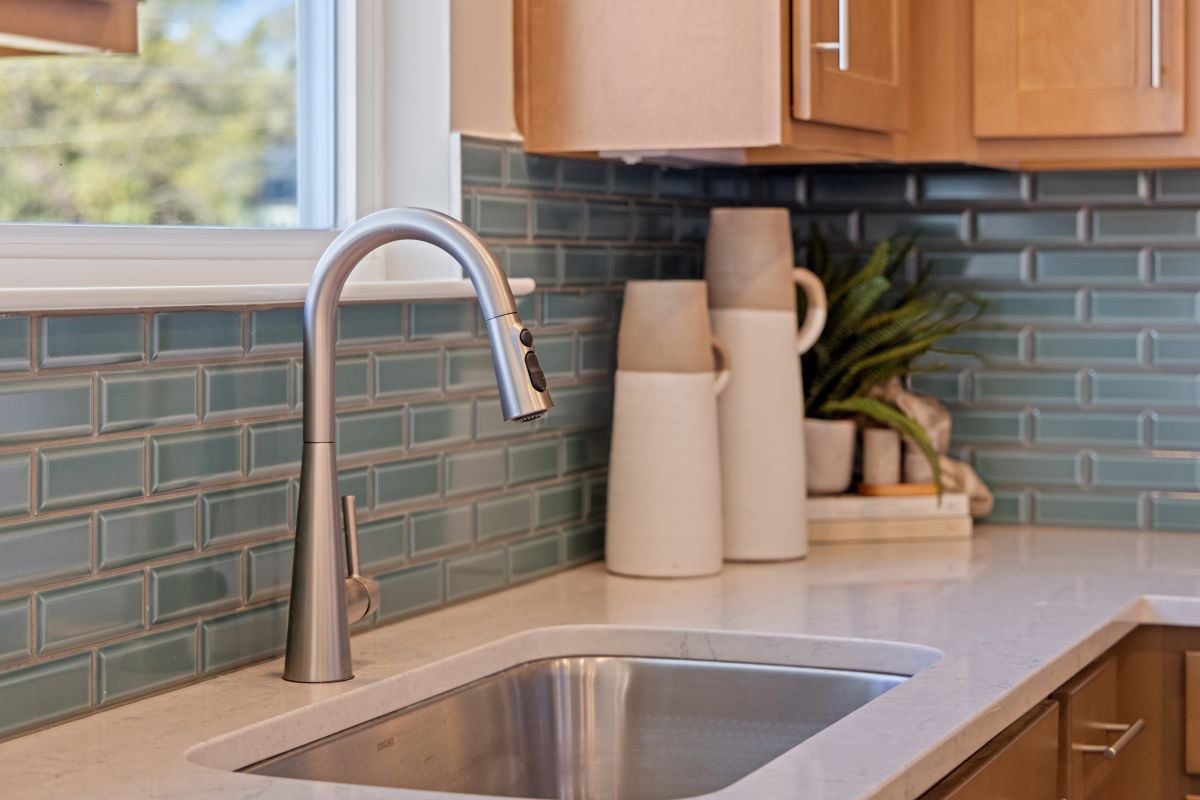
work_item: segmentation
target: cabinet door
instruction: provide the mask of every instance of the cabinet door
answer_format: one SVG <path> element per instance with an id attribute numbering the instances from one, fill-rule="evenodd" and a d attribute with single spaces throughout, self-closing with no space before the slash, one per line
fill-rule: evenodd
<path id="1" fill-rule="evenodd" d="M 1074 137 L 1182 133 L 1184 129 L 1184 0 L 975 0 L 973 25 L 974 81 L 974 131 L 978 137 Z"/>
<path id="2" fill-rule="evenodd" d="M 793 114 L 798 119 L 880 131 L 900 131 L 908 128 L 907 55 L 909 36 L 909 0 L 792 0 L 793 56 Z"/>

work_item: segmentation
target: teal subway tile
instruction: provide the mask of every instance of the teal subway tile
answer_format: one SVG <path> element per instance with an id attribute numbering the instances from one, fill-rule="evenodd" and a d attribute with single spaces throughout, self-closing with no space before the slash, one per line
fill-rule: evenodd
<path id="1" fill-rule="evenodd" d="M 970 355 L 936 352 L 930 354 L 929 359 L 933 361 L 942 362 L 973 361 L 977 359 L 986 363 L 1003 364 L 1024 361 L 1027 357 L 1026 337 L 1019 331 L 1008 330 L 998 331 L 987 331 L 970 330 L 945 337 L 937 345 L 949 349 L 968 351 Z"/>
<path id="2" fill-rule="evenodd" d="M 29 513 L 30 503 L 30 458 L 28 454 L 18 454 L 0 457 L 0 517 L 23 515 Z"/>
<path id="3" fill-rule="evenodd" d="M 1174 285 L 1195 286 L 1200 285 L 1200 251 L 1192 250 L 1182 250 L 1180 251 L 1159 251 L 1153 254 L 1154 274 L 1154 282 L 1158 285 Z"/>
<path id="4" fill-rule="evenodd" d="M 564 563 L 572 565 L 592 560 L 604 556 L 604 534 L 605 530 L 603 524 L 590 524 L 568 529 L 563 535 Z"/>
<path id="5" fill-rule="evenodd" d="M 358 403 L 368 399 L 368 378 L 370 370 L 370 357 L 364 354 L 352 356 L 342 355 L 336 359 L 334 380 L 335 384 L 335 399 L 338 405 Z M 303 364 L 301 360 L 293 361 L 292 380 L 292 403 L 294 408 L 302 410 L 304 385 L 303 378 Z"/>
<path id="6" fill-rule="evenodd" d="M 207 674 L 271 656 L 282 651 L 286 641 L 288 614 L 288 602 L 279 602 L 274 604 L 203 621 L 201 625 L 202 652 L 201 663 L 201 673 Z"/>
<path id="7" fill-rule="evenodd" d="M 493 385 L 497 381 L 492 359 L 491 347 L 475 347 L 450 349 L 446 351 L 447 391 L 456 391 L 481 388 Z"/>
<path id="8" fill-rule="evenodd" d="M 237 551 L 151 569 L 149 591 L 150 624 L 157 624 L 199 613 L 237 606 L 241 603 L 243 581 L 241 552 Z"/>
<path id="9" fill-rule="evenodd" d="M 91 377 L 83 377 L 66 379 L 6 381 L 0 388 L 0 442 L 38 441 L 90 434 L 91 430 Z"/>
<path id="10" fill-rule="evenodd" d="M 1110 488 L 1131 488 L 1200 491 L 1200 460 L 1191 456 L 1151 456 L 1098 452 L 1095 457 L 1093 472 L 1093 482 L 1097 487 Z"/>
<path id="11" fill-rule="evenodd" d="M 814 212 L 800 213 L 792 212 L 791 217 L 794 239 L 798 242 L 808 242 L 814 227 L 828 242 L 845 242 L 851 240 L 851 230 L 850 215 L 846 213 L 820 213 Z M 897 226 L 904 227 L 906 223 L 886 217 L 878 219 L 874 232 L 877 236 L 870 238 L 886 238 L 892 235 L 891 231 Z M 958 222 L 955 216 L 954 224 L 955 232 L 951 238 L 956 238 Z M 943 220 L 943 228 L 949 228 L 949 220 Z M 930 227 L 936 227 L 934 220 L 929 220 Z"/>
<path id="12" fill-rule="evenodd" d="M 360 524 L 359 531 L 359 544 L 361 564 L 367 573 L 374 573 L 403 561 L 406 555 L 406 517 L 402 515 Z"/>
<path id="13" fill-rule="evenodd" d="M 1007 372 L 997 371 L 976 374 L 974 381 L 974 400 L 979 401 L 1020 403 L 1077 404 L 1083 401 L 1083 389 L 1081 375 L 1073 373 L 1057 373 Z"/>
<path id="14" fill-rule="evenodd" d="M 1196 211 L 1189 209 L 1125 209 L 1121 210 L 1098 210 L 1093 212 L 1092 234 L 1098 241 L 1144 241 L 1149 242 L 1194 240 L 1197 236 Z"/>
<path id="15" fill-rule="evenodd" d="M 541 337 L 534 343 L 536 348 L 542 368 L 550 378 L 556 377 L 571 376 L 575 373 L 574 360 L 574 339 L 570 335 L 561 337 Z"/>
<path id="16" fill-rule="evenodd" d="M 544 246 L 524 246 L 512 245 L 506 248 L 506 274 L 511 278 L 532 278 L 540 284 L 555 284 L 558 280 L 558 260 L 556 248 L 552 245 Z"/>
<path id="17" fill-rule="evenodd" d="M 1129 529 L 1138 528 L 1141 523 L 1140 501 L 1137 495 L 1066 493 L 1048 493 L 1038 492 L 1034 499 L 1033 522 L 1041 524 Z"/>
<path id="18" fill-rule="evenodd" d="M 439 461 L 437 455 L 428 457 L 377 465 L 372 469 L 374 482 L 373 493 L 375 508 L 379 508 L 436 497 L 440 492 L 440 477 Z"/>
<path id="19" fill-rule="evenodd" d="M 1096 446 L 1104 445 L 1138 447 L 1143 444 L 1143 422 L 1140 416 L 1134 413 L 1120 414 L 1106 413 L 1061 412 L 1038 410 L 1033 413 L 1034 441 L 1040 444 L 1066 444 Z"/>
<path id="20" fill-rule="evenodd" d="M 1195 451 L 1200 451 L 1200 417 L 1173 415 L 1152 415 L 1151 427 L 1152 433 L 1151 438 L 1153 446 L 1160 449 L 1175 449 Z"/>
<path id="21" fill-rule="evenodd" d="M 560 160 L 561 168 L 561 178 L 560 185 L 562 189 L 587 193 L 603 193 L 607 191 L 608 182 L 609 162 L 597 159 L 583 159 L 565 158 Z"/>
<path id="22" fill-rule="evenodd" d="M 724 203 L 740 203 L 749 202 L 753 197 L 754 182 L 753 176 L 738 168 L 728 169 L 706 169 L 702 174 L 701 196 L 705 201 Z"/>
<path id="23" fill-rule="evenodd" d="M 0 602 L 0 664 L 21 660 L 30 656 L 29 638 L 30 602 L 27 596 Z"/>
<path id="24" fill-rule="evenodd" d="M 1178 293 L 1164 292 L 1102 292 L 1093 293 L 1092 308 L 1092 319 L 1097 322 L 1110 323 L 1194 324 L 1197 320 L 1197 295 L 1193 292 Z"/>
<path id="25" fill-rule="evenodd" d="M 146 370 L 134 372 L 101 374 L 98 379 L 100 399 L 99 418 L 101 433 L 143 428 L 194 423 L 198 420 L 196 398 L 197 372 L 195 368 L 178 370 Z"/>
<path id="26" fill-rule="evenodd" d="M 1152 332 L 1151 339 L 1152 358 L 1155 365 L 1178 366 L 1185 367 L 1194 366 L 1200 363 L 1200 333 L 1171 331 Z"/>
<path id="27" fill-rule="evenodd" d="M 473 303 L 461 301 L 450 302 L 424 302 L 411 304 L 409 311 L 410 321 L 410 338 L 417 340 L 467 338 L 474 336 L 476 311 Z"/>
<path id="28" fill-rule="evenodd" d="M 359 508 L 369 508 L 370 467 L 362 467 L 357 469 L 343 470 L 338 473 L 338 497 L 351 495 L 355 496 Z"/>
<path id="29" fill-rule="evenodd" d="M 653 194 L 657 168 L 644 164 L 626 164 L 617 162 L 612 165 L 612 184 L 613 194 L 646 197 Z"/>
<path id="30" fill-rule="evenodd" d="M 154 314 L 151 325 L 151 360 L 205 358 L 241 355 L 243 350 L 242 314 L 238 312 L 201 311 L 197 312 L 167 312 Z"/>
<path id="31" fill-rule="evenodd" d="M 612 411 L 612 391 L 610 386 L 583 385 L 563 388 L 554 392 L 555 408 L 541 420 L 542 430 L 581 426 L 598 427 L 606 426 L 610 423 Z"/>
<path id="32" fill-rule="evenodd" d="M 509 479 L 512 484 L 524 483 L 556 476 L 558 472 L 558 439 L 551 439 L 517 445 L 511 445 L 508 449 L 508 465 Z"/>
<path id="33" fill-rule="evenodd" d="M 1037 452 L 1025 450 L 1001 451 L 980 451 L 975 452 L 974 465 L 980 476 L 985 482 L 992 483 L 1025 485 L 1028 481 L 1035 485 L 1082 486 L 1085 479 L 1083 460 L 1079 454 L 1068 453 Z"/>
<path id="34" fill-rule="evenodd" d="M 476 399 L 475 408 L 476 441 L 486 441 L 499 438 L 510 439 L 525 438 L 539 431 L 542 423 L 535 421 L 520 422 L 504 420 L 498 397 Z M 556 402 L 558 397 L 557 390 L 551 387 Z"/>
<path id="35" fill-rule="evenodd" d="M 506 536 L 527 532 L 532 524 L 532 513 L 531 494 L 527 493 L 510 494 L 477 502 L 477 534 L 480 542 Z"/>
<path id="36" fill-rule="evenodd" d="M 404 336 L 404 323 L 403 306 L 399 303 L 366 303 L 341 306 L 338 311 L 338 345 L 348 345 L 392 341 L 399 342 Z"/>
<path id="37" fill-rule="evenodd" d="M 864 238 L 869 241 L 877 241 L 889 238 L 917 236 L 923 243 L 943 241 L 956 241 L 962 238 L 963 216 L 957 213 L 927 212 L 912 212 L 910 213 L 868 213 L 864 215 L 863 228 Z"/>
<path id="38" fill-rule="evenodd" d="M 1027 436 L 1025 413 L 1017 411 L 995 411 L 961 410 L 954 413 L 952 430 L 955 441 L 965 442 L 998 443 L 1018 445 L 1025 441 Z"/>
<path id="39" fill-rule="evenodd" d="M 557 534 L 548 534 L 518 543 L 510 544 L 509 549 L 509 571 L 514 582 L 540 576 L 555 570 L 559 563 L 559 538 Z"/>
<path id="40" fill-rule="evenodd" d="M 125 498 L 141 496 L 143 492 L 143 441 L 138 439 L 42 450 L 38 452 L 38 511 L 66 508 Z"/>
<path id="41" fill-rule="evenodd" d="M 31 337 L 30 333 L 31 323 L 29 317 L 19 316 L 0 316 L 0 372 L 24 371 L 31 368 L 30 349 Z"/>
<path id="42" fill-rule="evenodd" d="M 988 522 L 1003 524 L 1028 524 L 1030 520 L 1030 508 L 1029 493 L 1025 491 L 999 490 L 993 492 L 994 498 L 994 506 L 987 518 Z"/>
<path id="43" fill-rule="evenodd" d="M 596 322 L 612 320 L 615 308 L 615 296 L 609 293 L 589 292 L 580 293 L 570 292 L 556 292 L 543 294 L 543 323 L 548 324 L 563 324 Z"/>
<path id="44" fill-rule="evenodd" d="M 976 220 L 976 237 L 982 241 L 1007 241 L 1024 243 L 1035 241 L 1063 242 L 1076 240 L 1078 231 L 1077 213 L 1072 211 L 985 211 L 978 214 Z"/>
<path id="45" fill-rule="evenodd" d="M 756 194 L 756 199 L 769 204 L 796 205 L 804 201 L 806 192 L 805 188 L 806 184 L 803 175 L 789 169 L 768 169 L 760 173 Z"/>
<path id="46" fill-rule="evenodd" d="M 563 257 L 562 282 L 569 285 L 592 284 L 600 284 L 608 281 L 608 252 L 604 247 L 582 246 L 563 246 L 562 251 Z"/>
<path id="47" fill-rule="evenodd" d="M 101 706 L 167 687 L 195 677 L 196 671 L 196 632 L 194 624 L 186 627 L 101 648 L 97 652 L 96 699 Z"/>
<path id="48" fill-rule="evenodd" d="M 580 201 L 538 197 L 533 200 L 534 215 L 533 234 L 535 238 L 581 238 L 583 231 L 583 208 Z"/>
<path id="49" fill-rule="evenodd" d="M 83 654 L 0 674 L 0 736 L 4 736 L 52 722 L 89 710 L 91 702 L 91 653 Z"/>
<path id="50" fill-rule="evenodd" d="M 556 184 L 560 159 L 553 157 L 526 153 L 518 148 L 507 148 L 508 185 L 516 187 L 530 188 L 553 189 Z"/>
<path id="51" fill-rule="evenodd" d="M 1100 332 L 1092 331 L 1082 334 L 1078 331 L 1037 331 L 1033 337 L 1034 361 L 1040 364 L 1092 365 L 1137 365 L 1141 359 L 1141 334 L 1135 331 L 1123 332 Z"/>
<path id="52" fill-rule="evenodd" d="M 41 318 L 39 334 L 39 366 L 44 368 L 73 367 L 142 361 L 144 353 L 142 314 L 120 314 L 116 315 L 57 316 Z"/>
<path id="53" fill-rule="evenodd" d="M 966 171 L 929 171 L 921 176 L 921 197 L 925 202 L 938 203 L 957 203 L 962 202 L 978 203 L 1018 201 L 1021 197 L 1021 185 L 1020 174 L 1000 171 L 970 170 Z"/>
<path id="54" fill-rule="evenodd" d="M 1035 262 L 1035 279 L 1038 284 L 1138 284 L 1140 280 L 1139 253 L 1135 251 L 1086 250 L 1082 251 L 1038 251 Z"/>
<path id="55" fill-rule="evenodd" d="M 988 304 L 983 317 L 986 322 L 1075 322 L 1082 321 L 1084 312 L 1084 300 L 1082 292 L 1070 291 L 1006 291 L 984 292 L 979 294 Z"/>
<path id="56" fill-rule="evenodd" d="M 242 472 L 242 443 L 241 428 L 204 431 L 166 436 L 155 436 L 150 439 L 151 492 L 157 492 L 240 479 Z"/>
<path id="57" fill-rule="evenodd" d="M 616 338 L 611 332 L 579 334 L 579 370 L 581 374 L 598 373 L 608 373 L 614 371 L 616 366 Z"/>
<path id="58" fill-rule="evenodd" d="M 634 209 L 634 227 L 633 238 L 638 241 L 659 242 L 673 241 L 675 237 L 675 215 L 674 208 L 669 205 L 641 203 L 636 203 Z"/>
<path id="59" fill-rule="evenodd" d="M 524 238 L 528 235 L 530 210 L 528 198 L 488 194 L 481 192 L 477 194 L 475 229 L 480 235 L 493 237 Z"/>
<path id="60" fill-rule="evenodd" d="M 207 547 L 255 536 L 286 532 L 289 528 L 288 487 L 286 481 L 269 484 L 208 493 L 201 496 L 201 533 L 202 547 Z"/>
<path id="61" fill-rule="evenodd" d="M 290 586 L 294 551 L 294 542 L 289 540 L 250 547 L 247 551 L 247 600 L 251 603 L 286 594 Z"/>
<path id="62" fill-rule="evenodd" d="M 135 573 L 45 592 L 39 592 L 36 597 L 38 654 L 97 641 L 143 628 L 143 576 L 140 571 Z"/>
<path id="63" fill-rule="evenodd" d="M 613 279 L 619 281 L 655 278 L 656 251 L 644 249 L 612 248 L 611 253 Z"/>
<path id="64" fill-rule="evenodd" d="M 506 463 L 504 448 L 492 448 L 446 454 L 444 458 L 445 466 L 445 486 L 447 495 L 483 491 L 503 486 L 506 481 Z"/>
<path id="65" fill-rule="evenodd" d="M 469 185 L 498 185 L 502 182 L 503 164 L 505 151 L 502 147 L 490 144 L 466 140 L 462 142 L 461 157 L 462 181 Z"/>
<path id="66" fill-rule="evenodd" d="M 589 201 L 587 205 L 587 239 L 598 240 L 629 241 L 633 230 L 633 219 L 631 207 L 628 203 Z"/>
<path id="67" fill-rule="evenodd" d="M 562 485 L 541 489 L 535 493 L 536 514 L 538 527 L 575 521 L 583 515 L 583 484 L 579 480 Z"/>
<path id="68" fill-rule="evenodd" d="M 255 354 L 270 352 L 299 351 L 302 345 L 303 313 L 302 308 L 278 308 L 251 312 L 250 320 L 250 353 Z"/>
<path id="69" fill-rule="evenodd" d="M 410 615 L 442 604 L 443 587 L 443 566 L 441 562 L 434 562 L 389 573 L 378 577 L 381 593 L 381 603 L 379 619 L 383 621 Z"/>
<path id="70" fill-rule="evenodd" d="M 88 573 L 91 565 L 91 515 L 38 523 L 0 528 L 0 590 L 26 584 L 34 584 Z"/>
<path id="71" fill-rule="evenodd" d="M 563 441 L 564 463 L 564 472 L 569 473 L 606 465 L 608 461 L 610 443 L 607 431 L 594 431 L 578 435 L 565 437 Z"/>
<path id="72" fill-rule="evenodd" d="M 1143 408 L 1161 406 L 1196 406 L 1200 401 L 1196 376 L 1179 374 L 1121 373 L 1098 373 L 1092 377 L 1092 399 L 1096 405 L 1130 405 Z"/>
<path id="73" fill-rule="evenodd" d="M 410 517 L 411 554 L 415 557 L 424 555 L 470 544 L 474 535 L 474 507 L 469 503 L 462 505 L 454 506 L 413 513 Z"/>
<path id="74" fill-rule="evenodd" d="M 954 253 L 935 251 L 930 252 L 926 251 L 921 254 L 923 268 L 928 270 L 931 279 L 940 283 L 966 281 L 1018 283 L 1022 281 L 1024 274 L 1020 252 L 972 252 Z"/>
<path id="75" fill-rule="evenodd" d="M 416 394 L 439 392 L 441 384 L 441 356 L 438 351 L 377 354 L 374 358 L 374 391 L 376 399 L 384 399 Z"/>
<path id="76" fill-rule="evenodd" d="M 478 552 L 446 560 L 446 592 L 447 600 L 457 600 L 500 588 L 508 582 L 508 566 L 506 554 L 502 547 L 490 551 Z"/>
<path id="77" fill-rule="evenodd" d="M 842 170 L 830 171 L 817 168 L 809 175 L 809 201 L 817 205 L 842 206 L 893 206 L 906 205 L 908 176 L 906 171 L 885 170 L 869 170 L 857 171 Z"/>
<path id="78" fill-rule="evenodd" d="M 919 393 L 929 395 L 945 402 L 953 403 L 960 402 L 966 399 L 966 380 L 963 373 L 935 371 L 936 372 L 919 372 L 910 376 L 910 382 L 913 390 Z"/>
<path id="79" fill-rule="evenodd" d="M 1179 531 L 1200 531 L 1200 497 L 1192 496 L 1167 496 L 1156 496 L 1151 499 L 1151 524 L 1154 530 Z"/>
<path id="80" fill-rule="evenodd" d="M 699 250 L 664 250 L 659 252 L 659 274 L 662 279 L 698 279 L 702 277 L 702 257 Z"/>
<path id="81" fill-rule="evenodd" d="M 607 494 L 608 484 L 606 478 L 594 477 L 587 480 L 587 516 L 595 516 L 604 511 L 607 505 Z"/>
<path id="82" fill-rule="evenodd" d="M 339 456 L 358 456 L 371 453 L 379 453 L 401 449 L 404 445 L 405 423 L 405 410 L 401 408 L 389 408 L 338 415 L 336 422 L 337 450 Z"/>
<path id="83" fill-rule="evenodd" d="M 1158 171 L 1155 175 L 1155 191 L 1156 197 L 1166 200 L 1189 200 L 1200 199 L 1200 170 L 1194 169 L 1169 169 Z"/>
<path id="84" fill-rule="evenodd" d="M 681 199 L 692 199 L 697 197 L 701 187 L 699 170 L 691 169 L 664 168 L 659 170 L 657 185 L 657 196 Z"/>
<path id="85" fill-rule="evenodd" d="M 707 208 L 686 206 L 679 209 L 678 218 L 677 236 L 680 242 L 696 243 L 701 244 L 706 240 L 708 231 L 708 218 L 709 212 Z"/>
<path id="86" fill-rule="evenodd" d="M 425 447 L 437 445 L 442 446 L 469 441 L 472 433 L 472 406 L 470 401 L 461 401 L 410 406 L 410 429 L 409 440 L 412 448 Z"/>
<path id="87" fill-rule="evenodd" d="M 247 426 L 247 455 L 249 476 L 254 477 L 297 469 L 300 464 L 302 448 L 302 424 L 300 420 L 266 423 Z"/>
<path id="88" fill-rule="evenodd" d="M 98 568 L 108 569 L 190 550 L 194 548 L 196 525 L 196 498 L 190 498 L 104 511 L 98 513 Z"/>
<path id="89" fill-rule="evenodd" d="M 230 366 L 203 366 L 204 421 L 208 421 L 285 412 L 289 410 L 289 362 L 259 363 Z"/>
<path id="90" fill-rule="evenodd" d="M 1048 202 L 1075 201 L 1098 202 L 1136 202 L 1139 198 L 1137 171 L 1065 171 L 1040 173 L 1036 177 L 1036 196 L 1039 201 Z"/>

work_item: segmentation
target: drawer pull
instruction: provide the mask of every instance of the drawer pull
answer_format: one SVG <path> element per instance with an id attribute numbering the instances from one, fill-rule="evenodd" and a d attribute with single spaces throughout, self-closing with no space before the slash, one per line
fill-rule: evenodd
<path id="1" fill-rule="evenodd" d="M 1079 753 L 1101 755 L 1108 760 L 1114 760 L 1120 753 L 1145 727 L 1144 719 L 1139 719 L 1132 724 L 1112 723 L 1098 723 L 1090 727 L 1101 730 L 1115 732 L 1121 732 L 1121 736 L 1111 745 L 1072 744 L 1072 749 Z"/>

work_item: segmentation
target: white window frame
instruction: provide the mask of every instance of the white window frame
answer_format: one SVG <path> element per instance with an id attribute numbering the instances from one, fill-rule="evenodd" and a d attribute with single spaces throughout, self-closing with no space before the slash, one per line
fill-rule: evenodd
<path id="1" fill-rule="evenodd" d="M 313 61 L 301 65 L 298 80 L 310 92 L 302 98 L 298 141 L 302 224 L 333 218 L 335 228 L 274 230 L 200 227 L 0 224 L 0 312 L 75 309 L 283 303 L 301 301 L 317 259 L 341 227 L 371 211 L 395 205 L 419 205 L 461 217 L 460 139 L 450 128 L 450 0 L 301 0 L 297 32 Z M 380 248 L 355 271 L 344 299 L 384 299 L 464 297 L 474 294 L 454 260 L 427 245 L 404 243 Z M 313 69 L 326 69 L 336 60 L 336 86 L 308 79 Z M 515 293 L 532 291 L 532 281 L 513 281 Z M 336 48 L 328 32 L 330 24 L 336 27 Z M 318 156 L 333 149 L 334 162 Z M 320 124 L 333 117 L 335 126 Z"/>

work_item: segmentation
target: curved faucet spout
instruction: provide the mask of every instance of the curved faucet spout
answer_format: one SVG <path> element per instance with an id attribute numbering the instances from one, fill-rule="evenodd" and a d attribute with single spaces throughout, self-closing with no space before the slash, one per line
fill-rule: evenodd
<path id="1" fill-rule="evenodd" d="M 387 242 L 406 240 L 424 241 L 443 249 L 458 261 L 475 288 L 491 345 L 503 416 L 508 420 L 528 421 L 539 417 L 553 406 L 533 345 L 533 335 L 522 325 L 505 275 L 491 253 L 471 230 L 451 217 L 427 209 L 399 208 L 374 212 L 351 225 L 331 243 L 316 266 L 304 307 L 304 443 L 284 678 L 295 681 L 320 683 L 352 678 L 347 611 L 347 591 L 354 593 L 355 619 L 370 613 L 378 603 L 378 587 L 367 577 L 347 574 L 347 559 L 342 530 L 349 532 L 352 554 L 354 519 L 343 519 L 337 490 L 335 394 L 336 318 L 339 297 L 350 274 L 365 255 Z"/>

